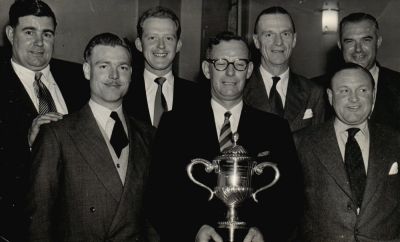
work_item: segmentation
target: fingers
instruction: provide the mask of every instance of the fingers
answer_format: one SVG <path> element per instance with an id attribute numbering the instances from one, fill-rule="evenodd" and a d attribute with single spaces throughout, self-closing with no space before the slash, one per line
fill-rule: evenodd
<path id="1" fill-rule="evenodd" d="M 57 121 L 63 118 L 63 115 L 59 113 L 55 112 L 50 112 L 43 115 L 38 115 L 32 122 L 31 128 L 29 129 L 28 134 L 28 142 L 31 147 L 38 134 L 40 129 L 40 126 L 44 124 L 49 123 L 53 121 Z"/>
<path id="2" fill-rule="evenodd" d="M 261 232 L 255 227 L 253 227 L 249 229 L 249 231 L 246 236 L 243 242 L 264 242 L 263 236 Z"/>
<path id="3" fill-rule="evenodd" d="M 223 242 L 223 241 L 220 235 L 216 232 L 214 228 L 208 225 L 203 225 L 198 232 L 196 236 L 196 242 L 207 242 L 212 241 L 219 242 Z"/>

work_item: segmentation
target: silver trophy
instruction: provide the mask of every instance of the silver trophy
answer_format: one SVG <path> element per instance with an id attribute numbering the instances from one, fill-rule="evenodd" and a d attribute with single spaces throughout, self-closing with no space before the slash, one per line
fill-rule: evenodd
<path id="1" fill-rule="evenodd" d="M 229 242 L 234 242 L 234 231 L 237 229 L 242 229 L 246 227 L 246 223 L 239 220 L 236 209 L 243 201 L 249 197 L 252 197 L 255 202 L 258 202 L 256 194 L 272 186 L 278 181 L 280 174 L 276 164 L 268 162 L 262 162 L 258 164 L 253 158 L 249 156 L 246 150 L 241 146 L 236 144 L 239 136 L 236 132 L 233 136 L 234 145 L 225 149 L 220 156 L 216 157 L 212 162 L 199 158 L 193 159 L 187 167 L 187 172 L 190 179 L 196 184 L 210 191 L 210 195 L 209 200 L 211 200 L 215 194 L 219 199 L 223 201 L 228 208 L 226 219 L 226 221 L 219 222 L 219 228 L 225 228 L 229 229 Z M 217 184 L 214 190 L 194 178 L 192 174 L 192 167 L 198 164 L 201 164 L 205 166 L 205 170 L 208 174 L 213 171 L 218 175 L 217 180 Z M 251 179 L 254 174 L 261 175 L 265 167 L 270 167 L 274 169 L 275 173 L 274 179 L 268 184 L 258 189 L 254 192 L 251 183 Z"/>

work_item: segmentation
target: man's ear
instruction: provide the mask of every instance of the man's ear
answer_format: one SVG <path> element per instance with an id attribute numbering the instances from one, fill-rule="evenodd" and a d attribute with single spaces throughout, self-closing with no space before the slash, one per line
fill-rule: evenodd
<path id="1" fill-rule="evenodd" d="M 333 94 L 331 89 L 329 88 L 327 88 L 326 92 L 327 90 L 327 93 L 329 102 L 332 107 L 332 98 Z"/>
<path id="2" fill-rule="evenodd" d="M 297 41 L 297 33 L 294 33 L 292 45 L 292 48 L 295 48 Z"/>
<path id="3" fill-rule="evenodd" d="M 383 38 L 382 40 L 382 36 L 378 36 L 377 43 L 377 48 L 379 48 L 381 46 Z"/>
<path id="4" fill-rule="evenodd" d="M 135 46 L 137 49 L 138 50 L 141 52 L 142 52 L 142 43 L 140 38 L 139 37 L 135 39 Z"/>
<path id="5" fill-rule="evenodd" d="M 83 64 L 83 69 L 84 75 L 87 80 L 90 80 L 90 68 L 91 68 L 89 63 L 85 61 Z"/>
<path id="6" fill-rule="evenodd" d="M 6 34 L 7 38 L 9 41 L 11 45 L 13 45 L 14 31 L 14 29 L 9 25 L 7 25 L 6 28 Z"/>
<path id="7" fill-rule="evenodd" d="M 182 44 L 181 40 L 179 39 L 177 43 L 176 53 L 177 53 L 181 50 Z"/>
<path id="8" fill-rule="evenodd" d="M 340 39 L 337 41 L 337 45 L 340 51 L 341 50 L 342 50 L 341 42 Z"/>
<path id="9" fill-rule="evenodd" d="M 210 79 L 211 78 L 210 73 L 210 63 L 204 60 L 202 63 L 202 67 L 203 73 L 207 79 Z"/>
<path id="10" fill-rule="evenodd" d="M 250 78 L 254 68 L 254 65 L 252 61 L 250 61 L 247 68 L 246 79 L 249 79 Z"/>
<path id="11" fill-rule="evenodd" d="M 254 44 L 257 49 L 260 49 L 260 44 L 258 39 L 258 35 L 257 34 L 253 34 L 253 40 Z"/>

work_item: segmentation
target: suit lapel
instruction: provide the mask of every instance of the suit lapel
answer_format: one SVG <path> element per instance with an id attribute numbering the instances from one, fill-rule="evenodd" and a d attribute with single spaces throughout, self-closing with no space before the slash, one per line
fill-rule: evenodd
<path id="1" fill-rule="evenodd" d="M 84 159 L 98 176 L 98 179 L 102 182 L 104 186 L 112 195 L 116 201 L 120 200 L 122 192 L 122 184 L 119 175 L 114 166 L 113 161 L 106 143 L 103 136 L 88 104 L 80 110 L 76 128 L 70 131 L 71 137 L 75 141 L 80 152 Z"/>
<path id="2" fill-rule="evenodd" d="M 300 81 L 297 78 L 294 74 L 290 72 L 289 75 L 289 79 L 286 97 L 284 112 L 284 118 L 291 122 L 297 118 L 295 117 L 297 117 L 302 114 L 303 107 L 306 105 L 307 97 L 307 93 L 301 85 Z"/>
<path id="3" fill-rule="evenodd" d="M 251 106 L 252 106 L 267 112 L 271 112 L 271 107 L 268 100 L 268 95 L 259 68 L 257 68 L 255 72 L 251 78 L 248 82 L 245 90 L 244 95 L 245 102 Z"/>
<path id="4" fill-rule="evenodd" d="M 351 188 L 350 188 L 347 175 L 342 157 L 340 151 L 333 125 L 333 122 L 329 122 L 319 130 L 319 132 L 313 138 L 312 142 L 314 142 L 316 147 L 314 151 L 322 164 L 326 167 L 327 171 L 332 177 L 340 188 L 351 198 L 352 198 Z"/>

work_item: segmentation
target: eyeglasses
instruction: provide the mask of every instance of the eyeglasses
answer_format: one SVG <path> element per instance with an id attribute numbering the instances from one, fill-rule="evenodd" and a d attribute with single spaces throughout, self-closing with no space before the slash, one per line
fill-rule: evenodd
<path id="1" fill-rule="evenodd" d="M 206 61 L 213 64 L 216 70 L 221 71 L 222 71 L 226 70 L 230 63 L 231 64 L 232 64 L 235 70 L 239 71 L 243 71 L 246 70 L 247 67 L 250 61 L 251 60 L 245 59 L 237 59 L 232 62 L 231 62 L 226 59 L 222 58 L 223 59 L 207 59 Z"/>

